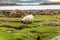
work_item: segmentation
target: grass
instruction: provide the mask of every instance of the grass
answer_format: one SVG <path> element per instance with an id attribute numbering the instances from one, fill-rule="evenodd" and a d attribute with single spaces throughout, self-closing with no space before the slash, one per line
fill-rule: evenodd
<path id="1" fill-rule="evenodd" d="M 60 23 L 60 18 L 59 20 L 60 16 L 60 15 L 36 15 L 34 19 L 34 22 L 31 24 L 23 24 L 19 21 L 21 21 L 21 18 L 9 18 L 4 16 L 5 17 L 0 17 L 0 40 L 37 40 L 37 37 L 40 36 L 41 38 L 41 40 L 50 40 L 54 37 L 60 35 L 60 26 L 55 26 L 57 27 L 53 26 L 44 25 L 42 26 L 38 26 L 38 24 L 43 23 L 45 23 L 52 20 L 54 21 L 54 20 L 59 23 Z M 11 31 L 12 32 L 8 32 L 7 30 Z M 18 28 L 23 28 L 21 29 Z M 2 16 L 4 15 L 0 15 Z M 39 23 L 39 21 L 40 21 L 40 22 Z"/>

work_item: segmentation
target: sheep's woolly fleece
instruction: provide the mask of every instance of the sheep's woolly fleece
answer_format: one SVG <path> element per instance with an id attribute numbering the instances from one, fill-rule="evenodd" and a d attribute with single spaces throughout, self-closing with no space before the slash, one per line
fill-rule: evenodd
<path id="1" fill-rule="evenodd" d="M 35 18 L 34 17 L 33 15 L 29 15 L 25 16 L 22 20 L 23 21 L 31 21 Z"/>

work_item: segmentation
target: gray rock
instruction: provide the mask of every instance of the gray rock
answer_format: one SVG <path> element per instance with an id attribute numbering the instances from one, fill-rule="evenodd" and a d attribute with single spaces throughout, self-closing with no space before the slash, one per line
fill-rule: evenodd
<path id="1" fill-rule="evenodd" d="M 37 25 L 40 26 L 40 27 L 44 25 L 45 24 L 41 23 Z"/>
<path id="2" fill-rule="evenodd" d="M 60 26 L 60 23 L 56 22 L 47 22 L 46 24 L 49 26 Z"/>
<path id="3" fill-rule="evenodd" d="M 52 40 L 60 40 L 60 36 L 57 36 L 51 39 Z"/>
<path id="4" fill-rule="evenodd" d="M 10 33 L 14 30 L 6 30 L 6 32 Z"/>

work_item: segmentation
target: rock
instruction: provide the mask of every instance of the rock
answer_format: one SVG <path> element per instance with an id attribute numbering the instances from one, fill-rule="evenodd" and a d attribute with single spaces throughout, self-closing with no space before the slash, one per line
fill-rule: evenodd
<path id="1" fill-rule="evenodd" d="M 6 32 L 10 33 L 14 30 L 6 30 Z"/>
<path id="2" fill-rule="evenodd" d="M 37 25 L 40 26 L 40 27 L 44 25 L 45 24 L 41 23 Z"/>
<path id="3" fill-rule="evenodd" d="M 54 21 L 50 22 L 45 23 L 49 26 L 60 26 L 60 23 L 56 22 L 52 22 Z"/>
<path id="4" fill-rule="evenodd" d="M 57 37 L 52 38 L 52 40 L 60 40 L 60 36 L 55 36 Z"/>

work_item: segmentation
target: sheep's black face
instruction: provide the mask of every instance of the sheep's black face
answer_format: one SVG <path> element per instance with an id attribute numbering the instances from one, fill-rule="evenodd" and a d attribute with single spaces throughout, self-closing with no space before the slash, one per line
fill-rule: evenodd
<path id="1" fill-rule="evenodd" d="M 20 22 L 23 23 L 23 21 Z"/>
<path id="2" fill-rule="evenodd" d="M 21 23 L 26 24 L 31 24 L 33 22 L 27 21 L 28 22 L 21 21 Z"/>
<path id="3" fill-rule="evenodd" d="M 21 22 L 21 23 L 26 24 L 26 22 L 22 21 Z"/>

